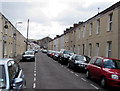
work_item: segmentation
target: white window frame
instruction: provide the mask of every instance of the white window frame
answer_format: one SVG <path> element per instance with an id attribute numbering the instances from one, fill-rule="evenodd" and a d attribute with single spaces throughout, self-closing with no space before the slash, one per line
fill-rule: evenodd
<path id="1" fill-rule="evenodd" d="M 111 31 L 112 29 L 112 27 L 113 23 L 112 25 L 113 19 L 113 13 L 110 13 L 109 16 L 108 26 L 108 30 L 106 31 Z"/>
<path id="2" fill-rule="evenodd" d="M 92 35 L 93 27 L 93 23 L 91 21 L 90 26 L 89 36 L 90 35 Z"/>
<path id="3" fill-rule="evenodd" d="M 100 32 L 100 19 L 97 19 L 97 27 L 96 34 L 99 34 Z"/>
<path id="4" fill-rule="evenodd" d="M 112 41 L 108 41 L 107 43 L 106 56 L 107 57 L 111 57 L 112 55 Z"/>

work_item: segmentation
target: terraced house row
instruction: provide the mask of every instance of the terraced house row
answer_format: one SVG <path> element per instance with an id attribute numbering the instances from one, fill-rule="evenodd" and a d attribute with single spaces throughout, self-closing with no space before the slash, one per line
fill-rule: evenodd
<path id="1" fill-rule="evenodd" d="M 78 24 L 74 24 L 73 27 L 67 28 L 62 35 L 58 36 L 55 37 L 49 44 L 49 49 L 58 51 L 61 49 L 66 49 L 71 50 L 78 54 L 86 55 L 91 57 L 94 56 L 100 56 L 107 57 L 116 58 L 120 59 L 120 1 L 115 4 L 101 12 L 94 16 L 84 22 L 79 22 Z"/>
<path id="2" fill-rule="evenodd" d="M 26 41 L 26 39 L 13 25 L 4 15 L 0 13 L 0 58 L 5 58 L 14 57 L 18 55 L 23 53 L 26 49 L 26 43 L 23 41 Z"/>

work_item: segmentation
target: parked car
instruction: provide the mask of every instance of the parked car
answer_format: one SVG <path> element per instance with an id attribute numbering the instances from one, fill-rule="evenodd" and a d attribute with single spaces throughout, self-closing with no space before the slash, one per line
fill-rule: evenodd
<path id="1" fill-rule="evenodd" d="M 47 53 L 47 50 L 46 49 L 42 49 L 42 53 Z"/>
<path id="2" fill-rule="evenodd" d="M 50 55 L 51 58 L 53 58 L 55 53 L 55 51 L 52 51 Z"/>
<path id="3" fill-rule="evenodd" d="M 35 54 L 39 52 L 40 51 L 36 49 L 35 51 L 34 49 L 34 52 Z"/>
<path id="4" fill-rule="evenodd" d="M 22 61 L 35 61 L 35 55 L 34 51 L 27 51 L 23 53 L 22 57 Z"/>
<path id="5" fill-rule="evenodd" d="M 19 65 L 14 59 L 8 58 L 1 58 L 0 61 L 0 89 L 7 89 L 4 91 L 8 90 L 7 91 L 10 89 L 10 91 L 13 89 L 22 89 L 27 85 L 25 84 L 26 82 L 24 78 L 23 72 Z"/>
<path id="6" fill-rule="evenodd" d="M 115 86 L 120 87 L 120 60 L 116 59 L 101 57 L 93 57 L 90 61 L 87 67 L 87 73 L 86 71 L 87 78 L 94 78 L 100 80 L 100 85 L 103 87 L 105 87 L 109 85 L 111 86 Z"/>
<path id="7" fill-rule="evenodd" d="M 47 50 L 47 56 L 49 56 L 49 58 L 52 52 L 52 50 Z"/>
<path id="8" fill-rule="evenodd" d="M 62 64 L 67 64 L 70 57 L 70 56 L 74 54 L 74 52 L 70 50 L 64 50 L 64 49 L 60 51 L 59 57 L 59 61 L 58 62 Z"/>
<path id="9" fill-rule="evenodd" d="M 60 52 L 58 51 L 57 50 L 54 54 L 53 59 L 57 61 L 58 61 Z"/>
<path id="10" fill-rule="evenodd" d="M 85 70 L 87 69 L 85 69 L 90 60 L 91 59 L 87 56 L 80 55 L 76 54 L 75 54 L 69 59 L 68 66 L 70 68 L 86 71 Z"/>

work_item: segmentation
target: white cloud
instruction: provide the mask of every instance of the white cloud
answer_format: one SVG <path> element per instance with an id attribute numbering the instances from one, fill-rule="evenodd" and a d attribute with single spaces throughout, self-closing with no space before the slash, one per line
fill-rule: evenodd
<path id="1" fill-rule="evenodd" d="M 117 0 L 79 0 L 2 0 L 2 2 L 7 2 L 2 5 L 2 12 L 15 26 L 15 23 L 19 20 L 23 22 L 23 24 L 22 25 L 18 25 L 17 27 L 24 36 L 26 37 L 27 33 L 27 19 L 30 19 L 29 36 L 29 38 L 40 39 L 49 35 L 53 38 L 55 35 L 62 34 L 65 29 L 70 27 L 71 25 L 80 21 L 84 21 L 98 13 L 97 8 L 100 8 L 100 11 L 104 10 L 104 9 L 113 4 L 119 1 Z"/>

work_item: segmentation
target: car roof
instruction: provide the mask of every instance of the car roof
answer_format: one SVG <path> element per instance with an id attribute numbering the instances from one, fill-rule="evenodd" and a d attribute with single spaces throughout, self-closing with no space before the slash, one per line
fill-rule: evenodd
<path id="1" fill-rule="evenodd" d="M 120 60 L 120 59 L 117 59 L 104 57 L 95 56 L 96 58 L 107 59 L 116 60 Z M 94 57 L 93 56 L 93 58 L 94 58 Z"/>
<path id="2" fill-rule="evenodd" d="M 117 60 L 120 60 L 120 59 L 116 59 L 112 58 L 102 57 L 105 59 Z"/>
<path id="3" fill-rule="evenodd" d="M 0 64 L 5 64 L 9 61 L 11 60 L 15 60 L 11 58 L 0 58 Z"/>
<path id="4" fill-rule="evenodd" d="M 30 51 L 24 51 L 27 52 L 35 52 L 32 50 L 28 50 Z"/>
<path id="5" fill-rule="evenodd" d="M 75 54 L 72 55 L 79 56 L 84 56 L 85 58 L 85 55 Z"/>

